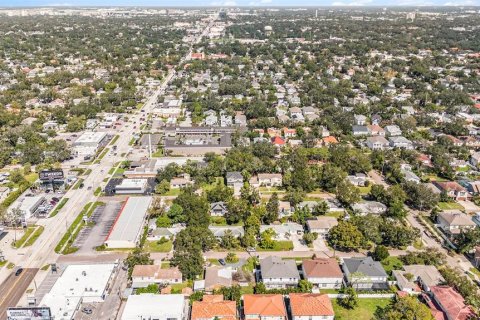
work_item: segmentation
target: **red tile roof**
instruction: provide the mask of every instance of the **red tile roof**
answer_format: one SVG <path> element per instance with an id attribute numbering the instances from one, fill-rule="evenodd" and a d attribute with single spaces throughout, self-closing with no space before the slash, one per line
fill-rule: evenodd
<path id="1" fill-rule="evenodd" d="M 333 306 L 327 294 L 321 294 L 299 293 L 289 293 L 292 316 L 334 316 Z"/>
<path id="2" fill-rule="evenodd" d="M 281 138 L 277 136 L 275 137 L 271 139 L 273 140 L 271 140 L 273 144 L 278 145 L 284 145 L 285 143 L 285 141 Z"/>
<path id="3" fill-rule="evenodd" d="M 244 297 L 244 314 L 247 315 L 273 316 L 278 317 L 287 317 L 284 301 L 282 295 L 278 294 L 245 294 Z"/>
<path id="4" fill-rule="evenodd" d="M 207 295 L 203 297 L 204 301 L 194 301 L 192 305 L 191 320 L 211 319 L 216 317 L 222 320 L 233 320 L 237 319 L 237 310 L 235 301 L 223 301 L 223 297 L 218 295 Z"/>
<path id="5" fill-rule="evenodd" d="M 464 298 L 450 286 L 434 286 L 430 289 L 435 299 L 439 304 L 442 309 L 447 315 L 449 320 L 462 320 L 473 319 L 475 315 L 471 308 L 464 303 Z"/>

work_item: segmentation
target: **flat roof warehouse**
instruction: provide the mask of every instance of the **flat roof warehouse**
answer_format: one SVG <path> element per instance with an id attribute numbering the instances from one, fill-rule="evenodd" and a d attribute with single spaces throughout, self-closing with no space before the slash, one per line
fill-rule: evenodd
<path id="1" fill-rule="evenodd" d="M 106 246 L 110 248 L 134 248 L 136 245 L 140 237 L 147 212 L 153 198 L 146 196 L 142 197 L 129 197 L 123 206 L 115 222 L 111 231 L 105 241 Z"/>

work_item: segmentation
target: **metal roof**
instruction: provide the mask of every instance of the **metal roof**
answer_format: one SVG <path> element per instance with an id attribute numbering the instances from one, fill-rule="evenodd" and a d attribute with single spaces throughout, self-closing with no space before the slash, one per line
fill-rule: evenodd
<path id="1" fill-rule="evenodd" d="M 147 196 L 141 197 L 129 197 L 120 212 L 109 235 L 107 237 L 106 241 L 126 241 L 135 243 L 140 233 L 146 214 L 151 202 L 152 198 Z"/>

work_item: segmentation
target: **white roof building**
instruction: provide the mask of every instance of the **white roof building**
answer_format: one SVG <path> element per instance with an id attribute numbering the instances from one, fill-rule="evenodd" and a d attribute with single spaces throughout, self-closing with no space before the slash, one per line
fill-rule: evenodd
<path id="1" fill-rule="evenodd" d="M 80 303 L 87 303 L 100 302 L 104 301 L 107 291 L 106 289 L 114 274 L 115 264 L 94 264 L 90 265 L 68 265 L 61 276 L 57 280 L 49 292 L 45 295 L 39 306 L 48 306 L 51 310 L 52 317 L 57 320 L 71 320 Z"/>
<path id="2" fill-rule="evenodd" d="M 135 248 L 136 245 L 140 238 L 147 211 L 153 198 L 146 196 L 143 197 L 132 197 L 128 198 L 115 222 L 111 231 L 107 237 L 105 243 L 108 248 Z"/>
<path id="3" fill-rule="evenodd" d="M 146 179 L 123 179 L 120 185 L 115 186 L 115 193 L 118 194 L 143 194 L 146 190 L 148 184 L 148 180 Z"/>
<path id="4" fill-rule="evenodd" d="M 148 320 L 152 319 L 163 320 L 183 320 L 185 316 L 186 303 L 183 295 L 175 294 L 164 294 L 160 295 L 150 294 L 142 294 L 138 295 L 130 295 L 126 303 L 121 319 L 124 320 Z"/>

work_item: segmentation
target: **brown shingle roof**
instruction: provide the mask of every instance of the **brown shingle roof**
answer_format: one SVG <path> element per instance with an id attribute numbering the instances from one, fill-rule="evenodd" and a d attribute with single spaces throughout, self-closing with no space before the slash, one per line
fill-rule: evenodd
<path id="1" fill-rule="evenodd" d="M 334 314 L 333 307 L 329 297 L 325 294 L 296 293 L 289 293 L 292 316 L 333 316 Z"/>
<path id="2" fill-rule="evenodd" d="M 304 272 L 307 277 L 324 278 L 342 278 L 343 274 L 336 259 L 334 258 L 319 258 L 311 260 L 303 260 L 303 268 Z"/>
<path id="3" fill-rule="evenodd" d="M 133 270 L 132 277 L 151 277 L 157 279 L 182 279 L 182 274 L 177 267 L 174 268 L 162 269 L 160 265 L 136 265 Z"/>

